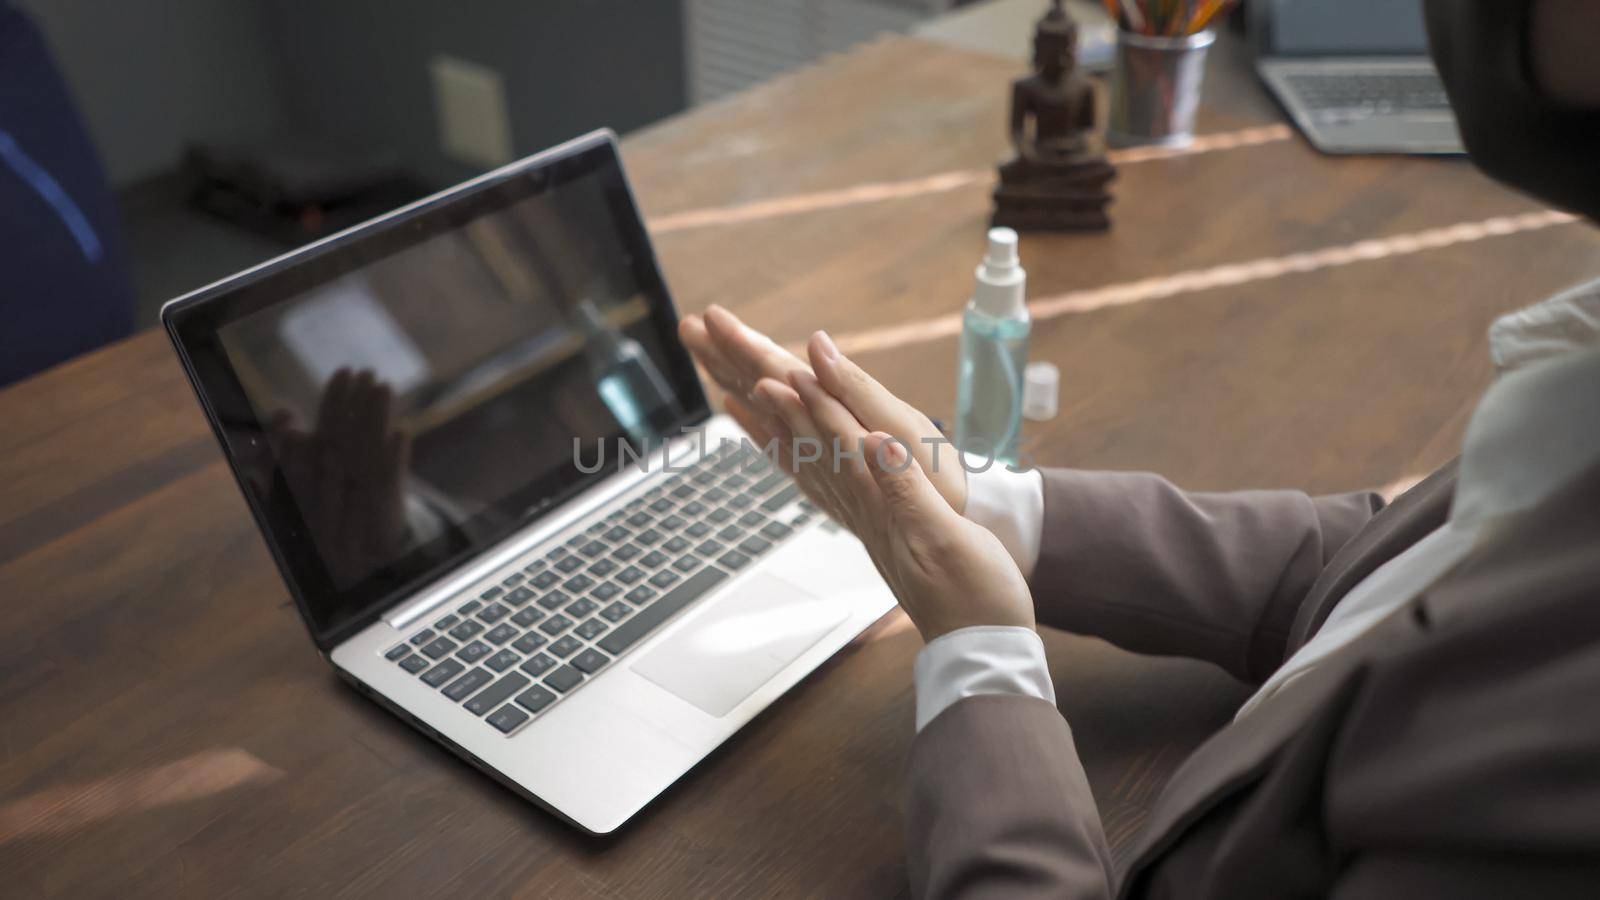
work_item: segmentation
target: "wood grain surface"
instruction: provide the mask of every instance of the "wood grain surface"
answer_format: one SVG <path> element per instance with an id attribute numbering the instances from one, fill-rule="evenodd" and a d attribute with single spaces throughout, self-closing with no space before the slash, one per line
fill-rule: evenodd
<path id="1" fill-rule="evenodd" d="M 339 683 L 309 642 L 162 335 L 149 331 L 0 393 L 0 896 L 203 896 L 891 897 L 905 895 L 899 779 L 914 720 L 910 673 L 919 642 L 901 615 L 889 615 L 694 770 L 623 831 L 603 841 L 583 838 L 451 757 Z M 1042 464 L 1161 471 L 1188 488 L 1297 487 L 1320 492 L 1389 483 L 1426 471 L 1453 456 L 1475 399 L 1491 378 L 1483 330 L 1493 317 L 1600 272 L 1600 239 L 1584 225 L 1561 221 L 1434 246 L 1413 235 L 1540 210 L 1456 160 L 1321 157 L 1286 129 L 1231 41 L 1214 51 L 1199 131 L 1215 136 L 1268 127 L 1265 139 L 1207 152 L 1123 161 L 1109 235 L 1024 237 L 1031 297 L 1050 298 L 1266 259 L 1226 286 L 1193 288 L 1039 319 L 1032 354 L 1062 368 L 1062 415 L 1028 427 L 1028 448 Z M 821 327 L 840 338 L 900 333 L 859 358 L 891 387 L 939 418 L 951 414 L 956 341 L 917 325 L 960 310 L 981 252 L 991 183 L 978 176 L 1002 157 L 1010 63 L 905 39 L 887 39 L 630 136 L 623 151 L 647 215 L 662 223 L 657 248 L 682 309 L 722 303 L 790 343 Z M 1133 657 L 1089 638 L 1047 634 L 1061 707 L 1073 727 L 1114 846 L 1126 848 L 1163 783 L 1190 748 L 1227 720 L 1247 689 L 1202 663 Z M 1365 241 L 1370 251 L 1321 268 L 1292 261 Z"/>

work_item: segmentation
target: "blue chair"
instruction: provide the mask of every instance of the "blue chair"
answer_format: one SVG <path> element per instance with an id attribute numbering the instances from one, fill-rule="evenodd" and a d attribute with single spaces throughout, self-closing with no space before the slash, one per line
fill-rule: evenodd
<path id="1" fill-rule="evenodd" d="M 93 146 L 38 27 L 18 9 L 0 0 L 0 387 L 131 333 L 134 322 L 134 294 L 121 248 L 115 204 Z"/>

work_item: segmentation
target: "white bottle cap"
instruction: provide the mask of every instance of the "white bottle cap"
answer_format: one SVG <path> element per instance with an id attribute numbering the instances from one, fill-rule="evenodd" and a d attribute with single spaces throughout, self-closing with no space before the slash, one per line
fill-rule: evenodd
<path id="1" fill-rule="evenodd" d="M 998 227 L 989 230 L 987 254 L 976 270 L 976 285 L 972 303 L 978 311 L 996 318 L 1028 319 L 1028 314 L 1025 302 L 1025 287 L 1026 273 L 1019 263 L 1018 236 L 1012 228 Z"/>
<path id="2" fill-rule="evenodd" d="M 1028 364 L 1025 369 L 1024 382 L 1023 408 L 1022 413 L 1025 418 L 1035 421 L 1047 421 L 1054 418 L 1058 412 L 1059 387 L 1060 373 L 1058 367 L 1049 362 L 1041 361 Z"/>

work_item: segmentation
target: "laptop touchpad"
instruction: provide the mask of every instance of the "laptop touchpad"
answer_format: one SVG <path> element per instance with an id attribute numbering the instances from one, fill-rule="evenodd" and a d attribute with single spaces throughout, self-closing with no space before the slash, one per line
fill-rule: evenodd
<path id="1" fill-rule="evenodd" d="M 735 590 L 717 600 L 687 626 L 665 640 L 632 666 L 633 671 L 712 716 L 722 717 L 846 618 L 849 612 L 843 602 L 818 597 L 781 578 L 765 573 L 754 573 Z"/>

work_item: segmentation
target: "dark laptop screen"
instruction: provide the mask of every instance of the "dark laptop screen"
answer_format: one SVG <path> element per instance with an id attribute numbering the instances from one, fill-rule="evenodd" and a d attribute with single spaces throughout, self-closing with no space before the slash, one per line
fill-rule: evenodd
<path id="1" fill-rule="evenodd" d="M 574 461 L 575 437 L 592 464 L 595 442 L 625 438 L 646 446 L 705 415 L 704 395 L 674 332 L 676 319 L 609 143 L 458 196 L 206 302 L 203 317 L 173 316 L 201 387 L 220 422 L 232 462 L 320 643 L 335 640 L 371 619 L 385 603 L 458 564 L 589 483 Z"/>
<path id="2" fill-rule="evenodd" d="M 1427 45 L 1420 0 L 1272 0 L 1270 7 L 1270 33 L 1267 38 L 1265 50 L 1270 56 L 1427 55 Z"/>

